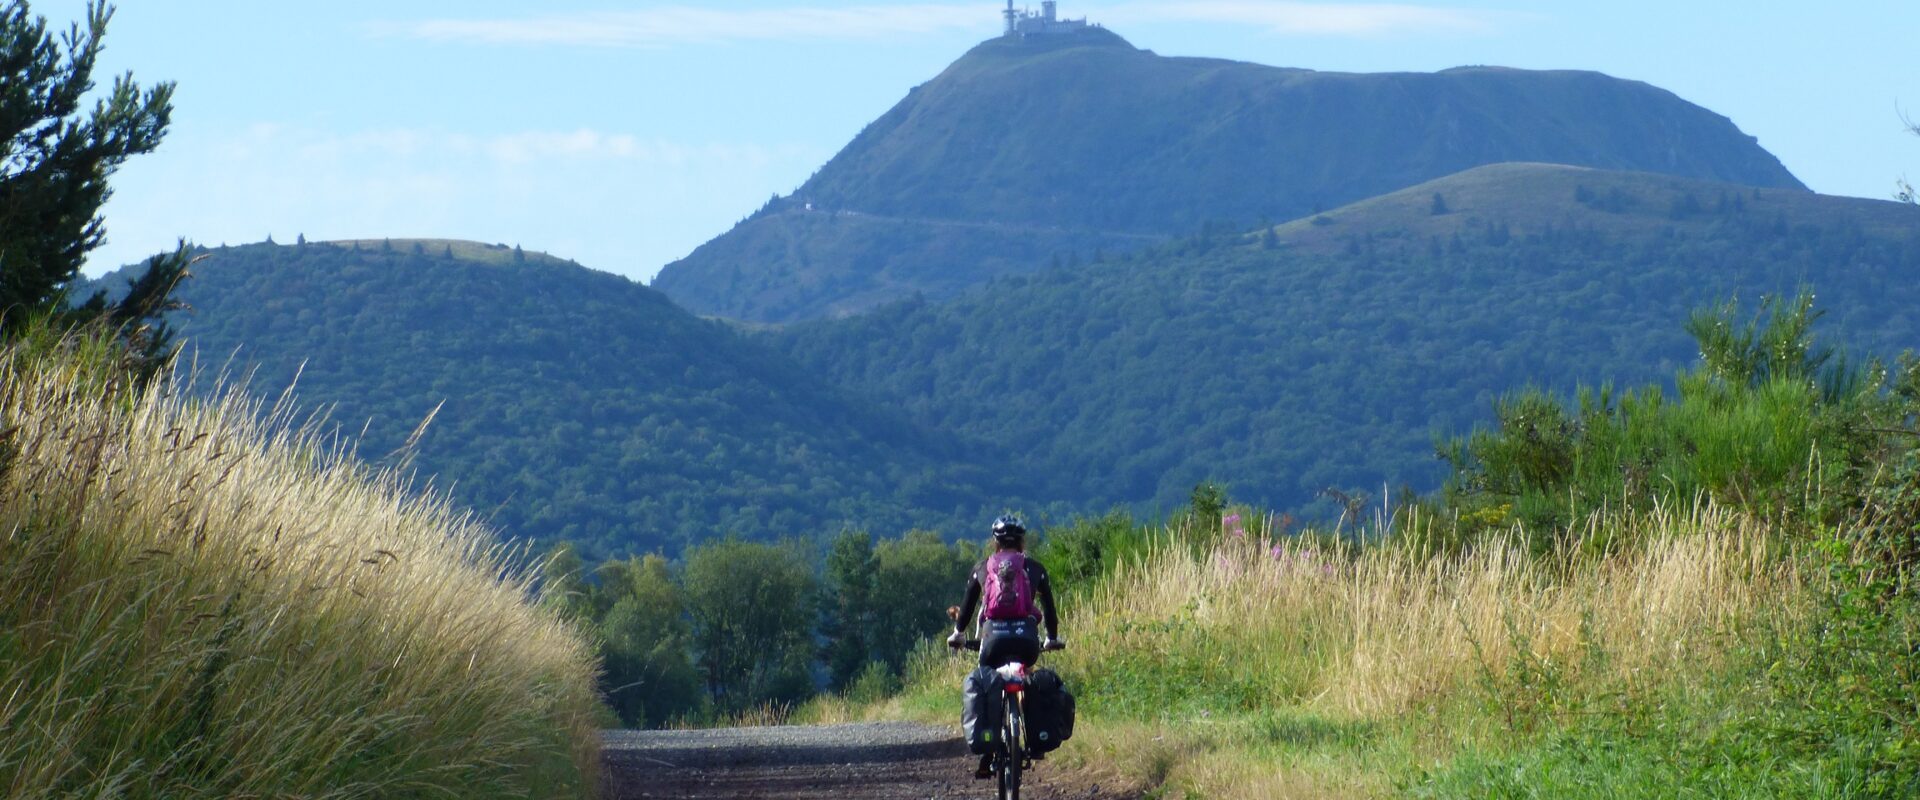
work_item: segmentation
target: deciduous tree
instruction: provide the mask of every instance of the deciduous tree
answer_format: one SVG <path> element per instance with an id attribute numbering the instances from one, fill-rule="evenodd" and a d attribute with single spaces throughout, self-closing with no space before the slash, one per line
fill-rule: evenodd
<path id="1" fill-rule="evenodd" d="M 600 625 L 605 666 L 604 689 L 609 703 L 627 725 L 657 726 L 700 707 L 700 678 L 688 655 L 690 631 L 686 617 L 683 593 L 662 556 L 650 555 L 620 563 L 618 575 L 602 570 L 603 590 L 616 597 Z"/>
<path id="2" fill-rule="evenodd" d="M 809 670 L 817 586 L 809 561 L 796 547 L 730 539 L 694 547 L 687 552 L 684 579 L 695 653 L 717 707 L 727 711 L 739 710 L 767 702 L 795 702 L 813 691 Z"/>

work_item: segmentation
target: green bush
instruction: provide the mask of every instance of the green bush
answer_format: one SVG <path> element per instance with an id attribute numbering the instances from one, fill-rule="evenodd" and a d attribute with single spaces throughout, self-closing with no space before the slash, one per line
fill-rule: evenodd
<path id="1" fill-rule="evenodd" d="M 1678 376 L 1673 398 L 1656 385 L 1617 394 L 1611 387 L 1579 390 L 1574 406 L 1535 388 L 1499 400 L 1493 426 L 1443 443 L 1439 451 L 1452 467 L 1443 502 L 1469 527 L 1496 528 L 1517 520 L 1537 532 L 1560 531 L 1604 508 L 1690 505 L 1703 500 L 1734 507 L 1798 528 L 1835 523 L 1858 504 L 1861 492 L 1907 406 L 1880 362 L 1856 366 L 1814 343 L 1811 295 L 1803 294 L 1793 301 L 1771 300 L 1760 316 L 1743 324 L 1733 303 L 1696 313 L 1687 325 L 1700 347 L 1702 365 Z"/>
<path id="2" fill-rule="evenodd" d="M 902 687 L 901 679 L 895 669 L 884 663 L 876 661 L 868 664 L 848 686 L 845 695 L 849 701 L 860 704 L 876 704 L 899 692 Z"/>
<path id="3" fill-rule="evenodd" d="M 1055 586 L 1064 591 L 1075 591 L 1109 572 L 1125 557 L 1144 552 L 1148 541 L 1147 533 L 1128 511 L 1117 509 L 1102 516 L 1074 518 L 1068 525 L 1047 528 L 1039 534 L 1030 553 L 1045 565 Z"/>

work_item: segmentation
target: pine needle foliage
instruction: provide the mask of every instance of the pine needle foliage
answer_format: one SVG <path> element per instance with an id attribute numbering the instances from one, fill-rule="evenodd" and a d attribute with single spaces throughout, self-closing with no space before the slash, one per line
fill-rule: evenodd
<path id="1" fill-rule="evenodd" d="M 1496 404 L 1494 425 L 1443 441 L 1437 449 L 1452 468 L 1440 505 L 1471 529 L 1496 529 L 1516 518 L 1538 533 L 1550 534 L 1603 509 L 1710 501 L 1804 529 L 1812 525 L 1836 523 L 1857 508 L 1874 469 L 1892 449 L 1903 445 L 1913 405 L 1905 393 L 1915 361 L 1909 353 L 1891 367 L 1877 360 L 1858 365 L 1816 339 L 1814 295 L 1804 291 L 1794 298 L 1770 298 L 1759 313 L 1744 321 L 1735 302 L 1694 311 L 1685 327 L 1699 345 L 1700 365 L 1677 376 L 1672 396 L 1656 384 L 1622 392 L 1606 386 L 1578 390 L 1573 404 L 1537 388 L 1505 396 Z"/>
<path id="2" fill-rule="evenodd" d="M 86 282 L 78 273 L 86 255 L 105 241 L 105 226 L 99 211 L 111 194 L 108 179 L 128 158 L 153 151 L 162 142 L 171 119 L 173 84 L 167 81 L 142 90 L 129 73 L 115 78 L 110 90 L 96 94 L 93 73 L 113 7 L 90 1 L 83 23 L 72 24 L 64 34 L 49 28 L 46 18 L 32 15 L 26 0 L 8 0 L 0 5 L 0 336 L 13 336 L 28 327 L 53 321 L 65 325 L 100 324 L 113 328 L 127 343 L 127 359 L 141 381 L 153 377 L 172 355 L 172 331 L 162 316 L 180 307 L 170 297 L 192 261 L 184 241 L 174 252 L 153 257 L 124 298 L 109 303 L 105 293 L 76 293 Z M 95 97 L 91 110 L 84 108 L 89 96 Z"/>

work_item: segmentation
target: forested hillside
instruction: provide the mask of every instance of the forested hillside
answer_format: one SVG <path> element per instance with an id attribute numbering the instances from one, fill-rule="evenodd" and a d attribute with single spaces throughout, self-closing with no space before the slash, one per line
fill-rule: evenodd
<path id="1" fill-rule="evenodd" d="M 1187 235 L 1210 223 L 1239 229 L 1295 218 L 1492 162 L 1535 161 L 1654 172 L 1770 187 L 1802 188 L 1775 158 L 1724 118 L 1650 85 L 1589 72 L 1470 67 L 1431 73 L 1352 74 L 1281 68 L 1213 59 L 1163 57 L 1133 47 L 1111 31 L 1093 30 L 1083 35 L 1042 40 L 997 39 L 982 43 L 867 127 L 803 186 L 663 271 L 654 284 L 691 310 L 757 321 L 789 321 L 854 311 L 921 292 L 937 300 L 995 275 L 1031 272 L 1074 254 L 1138 248 L 1142 238 Z M 956 222 L 985 228 L 955 231 Z"/>
<path id="2" fill-rule="evenodd" d="M 1532 383 L 1563 392 L 1582 382 L 1663 380 L 1694 355 L 1676 320 L 1699 304 L 1813 286 L 1838 338 L 1889 353 L 1919 344 L 1920 210 L 1903 205 L 1633 173 L 1538 165 L 1486 167 L 1251 234 L 1192 236 L 1146 251 L 995 282 L 945 303 L 907 300 L 851 319 L 806 323 L 755 338 L 689 315 L 646 287 L 536 254 L 468 244 L 257 245 L 211 251 L 181 295 L 195 308 L 182 327 L 204 368 L 238 351 L 260 391 L 278 391 L 301 368 L 298 397 L 355 436 L 366 424 L 362 455 L 384 457 L 444 400 L 417 449 L 416 466 L 514 535 L 581 542 L 590 556 L 668 549 L 730 533 L 765 538 L 830 535 L 848 526 L 888 534 L 921 524 L 956 533 L 1007 506 L 1035 512 L 1180 505 L 1200 480 L 1226 480 L 1237 498 L 1281 508 L 1332 513 L 1322 490 L 1377 494 L 1383 485 L 1431 488 L 1441 474 L 1431 437 L 1487 419 L 1497 394 Z"/>
<path id="3" fill-rule="evenodd" d="M 395 241 L 354 245 L 255 245 L 211 250 L 178 295 L 193 307 L 181 321 L 182 336 L 203 370 L 215 369 L 237 351 L 233 370 L 258 369 L 251 382 L 257 392 L 276 393 L 299 375 L 296 393 L 306 408 L 321 409 L 350 437 L 366 431 L 358 451 L 368 459 L 387 458 L 438 407 L 416 450 L 415 466 L 512 536 L 571 540 L 598 555 L 678 549 L 687 542 L 733 533 L 762 538 L 831 535 L 847 525 L 884 531 L 939 524 L 995 513 L 1017 483 L 1003 467 L 974 467 L 994 454 L 832 390 L 782 355 L 717 323 L 699 320 L 642 285 L 543 256 L 465 243 Z"/>
<path id="4" fill-rule="evenodd" d="M 1505 166 L 1475 171 L 1252 235 L 1192 237 L 1145 252 L 1037 275 L 1003 278 L 944 305 L 912 300 L 844 321 L 803 323 L 769 336 L 789 353 L 852 391 L 890 399 L 924 425 L 996 442 L 1072 485 L 1060 499 L 1076 503 L 1136 502 L 1168 508 L 1183 502 L 1198 481 L 1218 478 L 1249 503 L 1299 510 L 1330 488 L 1377 495 L 1384 483 L 1433 488 L 1441 473 L 1432 436 L 1487 420 L 1497 395 L 1531 384 L 1565 393 L 1579 383 L 1664 381 L 1696 355 L 1678 321 L 1696 306 L 1811 286 L 1834 315 L 1824 323 L 1837 339 L 1890 354 L 1920 343 L 1920 210 L 1911 206 L 1640 174 L 1539 166 Z"/>

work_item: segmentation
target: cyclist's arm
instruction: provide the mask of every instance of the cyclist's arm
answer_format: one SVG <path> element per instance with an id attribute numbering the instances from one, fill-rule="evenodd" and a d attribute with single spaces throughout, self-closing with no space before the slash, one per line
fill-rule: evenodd
<path id="1" fill-rule="evenodd" d="M 1033 583 L 1036 595 L 1040 602 L 1044 616 L 1043 621 L 1048 639 L 1058 639 L 1057 627 L 1058 615 L 1048 573 L 1043 566 L 1029 559 L 1028 563 L 1034 567 Z"/>
<path id="2" fill-rule="evenodd" d="M 954 621 L 956 631 L 964 631 L 972 621 L 982 596 L 982 586 L 979 573 L 976 569 L 970 576 L 964 600 L 960 607 L 960 613 Z"/>

